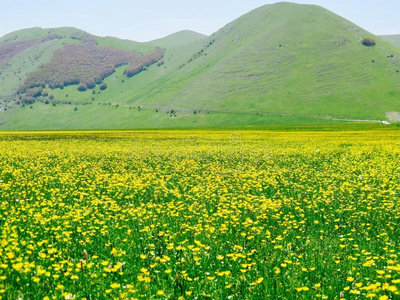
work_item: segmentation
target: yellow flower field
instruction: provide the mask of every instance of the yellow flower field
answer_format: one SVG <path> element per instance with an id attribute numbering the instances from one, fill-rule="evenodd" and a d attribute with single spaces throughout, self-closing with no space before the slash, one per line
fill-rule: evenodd
<path id="1" fill-rule="evenodd" d="M 4 299 L 101 299 L 105 298 L 210 299 L 400 299 L 400 130 L 364 131 L 203 131 L 19 132 L 0 132 L 0 296 Z"/>

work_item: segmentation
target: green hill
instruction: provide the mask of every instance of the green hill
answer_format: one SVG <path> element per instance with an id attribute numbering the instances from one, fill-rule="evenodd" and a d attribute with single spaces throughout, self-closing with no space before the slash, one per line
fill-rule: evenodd
<path id="1" fill-rule="evenodd" d="M 157 91 L 150 89 L 135 101 L 139 104 L 153 106 L 159 105 L 181 108 L 198 108 L 229 111 L 263 111 L 275 113 L 326 115 L 339 116 L 350 118 L 375 119 L 385 118 L 385 111 L 398 111 L 400 102 L 398 65 L 399 50 L 380 38 L 374 36 L 342 18 L 322 8 L 314 6 L 281 3 L 263 7 L 251 12 L 229 24 L 208 39 L 199 50 L 185 64 L 183 68 L 163 79 L 167 81 Z M 366 37 L 373 37 L 378 45 L 374 47 L 364 47 L 361 42 Z"/>
<path id="2" fill-rule="evenodd" d="M 400 109 L 400 49 L 382 38 L 375 36 L 352 23 L 318 6 L 286 3 L 278 3 L 261 7 L 237 19 L 208 38 L 185 32 L 147 43 L 141 43 L 96 37 L 98 44 L 148 55 L 157 46 L 164 48 L 163 58 L 130 78 L 124 75 L 125 66 L 117 67 L 115 72 L 103 79 L 108 89 L 101 90 L 99 85 L 80 93 L 74 84 L 61 89 L 47 89 L 55 99 L 40 96 L 32 107 L 13 105 L 12 100 L 3 100 L 2 107 L 8 110 L 0 114 L 0 128 L 41 128 L 124 128 L 217 126 L 322 123 L 337 119 L 350 120 L 380 120 L 399 115 Z M 373 39 L 376 45 L 372 47 L 364 46 L 361 41 L 366 38 Z M 13 78 L 14 67 L 3 80 L 17 82 Z M 18 81 L 22 82 L 29 72 L 25 73 Z M 50 53 L 43 56 L 49 61 Z M 56 44 L 57 40 L 49 42 Z"/>
<path id="3" fill-rule="evenodd" d="M 185 30 L 169 35 L 166 37 L 148 42 L 150 43 L 163 48 L 172 48 L 189 44 L 198 41 L 207 37 L 208 36 L 193 31 L 187 30 Z"/>
<path id="4" fill-rule="evenodd" d="M 400 47 L 400 35 L 381 35 L 383 36 L 379 36 L 383 39 L 391 43 L 396 46 Z"/>
<path id="5" fill-rule="evenodd" d="M 80 65 L 88 64 L 87 59 L 84 54 L 91 53 L 95 53 L 96 49 L 102 50 L 106 54 L 100 53 L 99 56 L 109 56 L 112 54 L 119 57 L 123 57 L 126 52 L 129 57 L 136 54 L 143 56 L 148 55 L 154 50 L 155 46 L 147 44 L 130 41 L 126 41 L 110 37 L 103 38 L 94 36 L 75 28 L 62 28 L 52 29 L 32 28 L 8 34 L 0 39 L 0 95 L 10 95 L 14 94 L 30 80 L 36 73 L 44 81 L 50 82 L 56 78 L 56 73 L 61 74 L 65 74 L 62 64 L 62 59 L 65 59 L 71 65 L 71 58 L 76 59 L 76 65 L 71 72 L 73 77 L 80 75 L 76 70 Z M 94 66 L 87 66 L 93 70 L 96 67 L 102 67 L 102 71 L 107 70 L 104 65 L 109 63 L 106 59 L 97 57 L 92 62 Z M 49 74 L 42 74 L 44 69 L 50 65 L 54 61 L 58 64 L 57 68 Z M 34 86 L 42 83 L 36 81 L 31 84 Z M 76 53 L 67 52 L 71 47 Z M 76 51 L 76 48 L 82 49 L 87 51 Z M 93 47 L 88 45 L 93 43 Z M 105 52 L 104 49 L 110 49 Z M 70 55 L 75 57 L 66 57 Z"/>

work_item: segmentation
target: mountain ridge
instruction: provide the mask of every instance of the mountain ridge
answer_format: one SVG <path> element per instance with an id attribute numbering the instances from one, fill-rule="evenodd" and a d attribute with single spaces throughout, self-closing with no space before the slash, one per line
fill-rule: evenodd
<path id="1" fill-rule="evenodd" d="M 207 37 L 208 36 L 194 31 L 188 30 L 182 30 L 175 33 L 173 33 L 162 38 L 147 42 L 163 48 L 172 48 L 186 45 L 187 44 L 192 43 Z"/>

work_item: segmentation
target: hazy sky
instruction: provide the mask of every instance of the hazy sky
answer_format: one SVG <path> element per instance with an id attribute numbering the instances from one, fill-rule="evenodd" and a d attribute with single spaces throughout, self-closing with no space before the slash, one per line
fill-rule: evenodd
<path id="1" fill-rule="evenodd" d="M 113 36 L 140 41 L 155 39 L 183 29 L 188 29 L 207 34 L 211 34 L 232 20 L 253 9 L 263 5 L 278 2 L 265 0 L 162 0 L 141 1 L 131 0 L 70 0 L 66 1 L 56 0 L 2 0 L 0 15 L 0 36 L 19 29 L 34 27 L 60 27 L 67 26 L 76 27 L 97 35 L 106 36 Z M 290 2 L 313 4 L 318 4 L 344 17 L 375 34 L 400 34 L 400 0 L 309 0 L 295 1 Z"/>

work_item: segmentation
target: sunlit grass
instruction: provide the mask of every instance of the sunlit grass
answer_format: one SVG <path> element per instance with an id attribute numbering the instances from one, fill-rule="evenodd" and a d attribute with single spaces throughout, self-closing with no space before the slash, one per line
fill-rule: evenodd
<path id="1" fill-rule="evenodd" d="M 399 297 L 400 281 L 399 245 L 400 135 L 399 131 L 329 131 L 317 132 L 213 131 L 22 132 L 0 133 L 0 295 L 6 299 L 81 298 L 94 299 L 104 298 L 239 299 L 314 299 L 364 298 L 387 299 Z"/>

